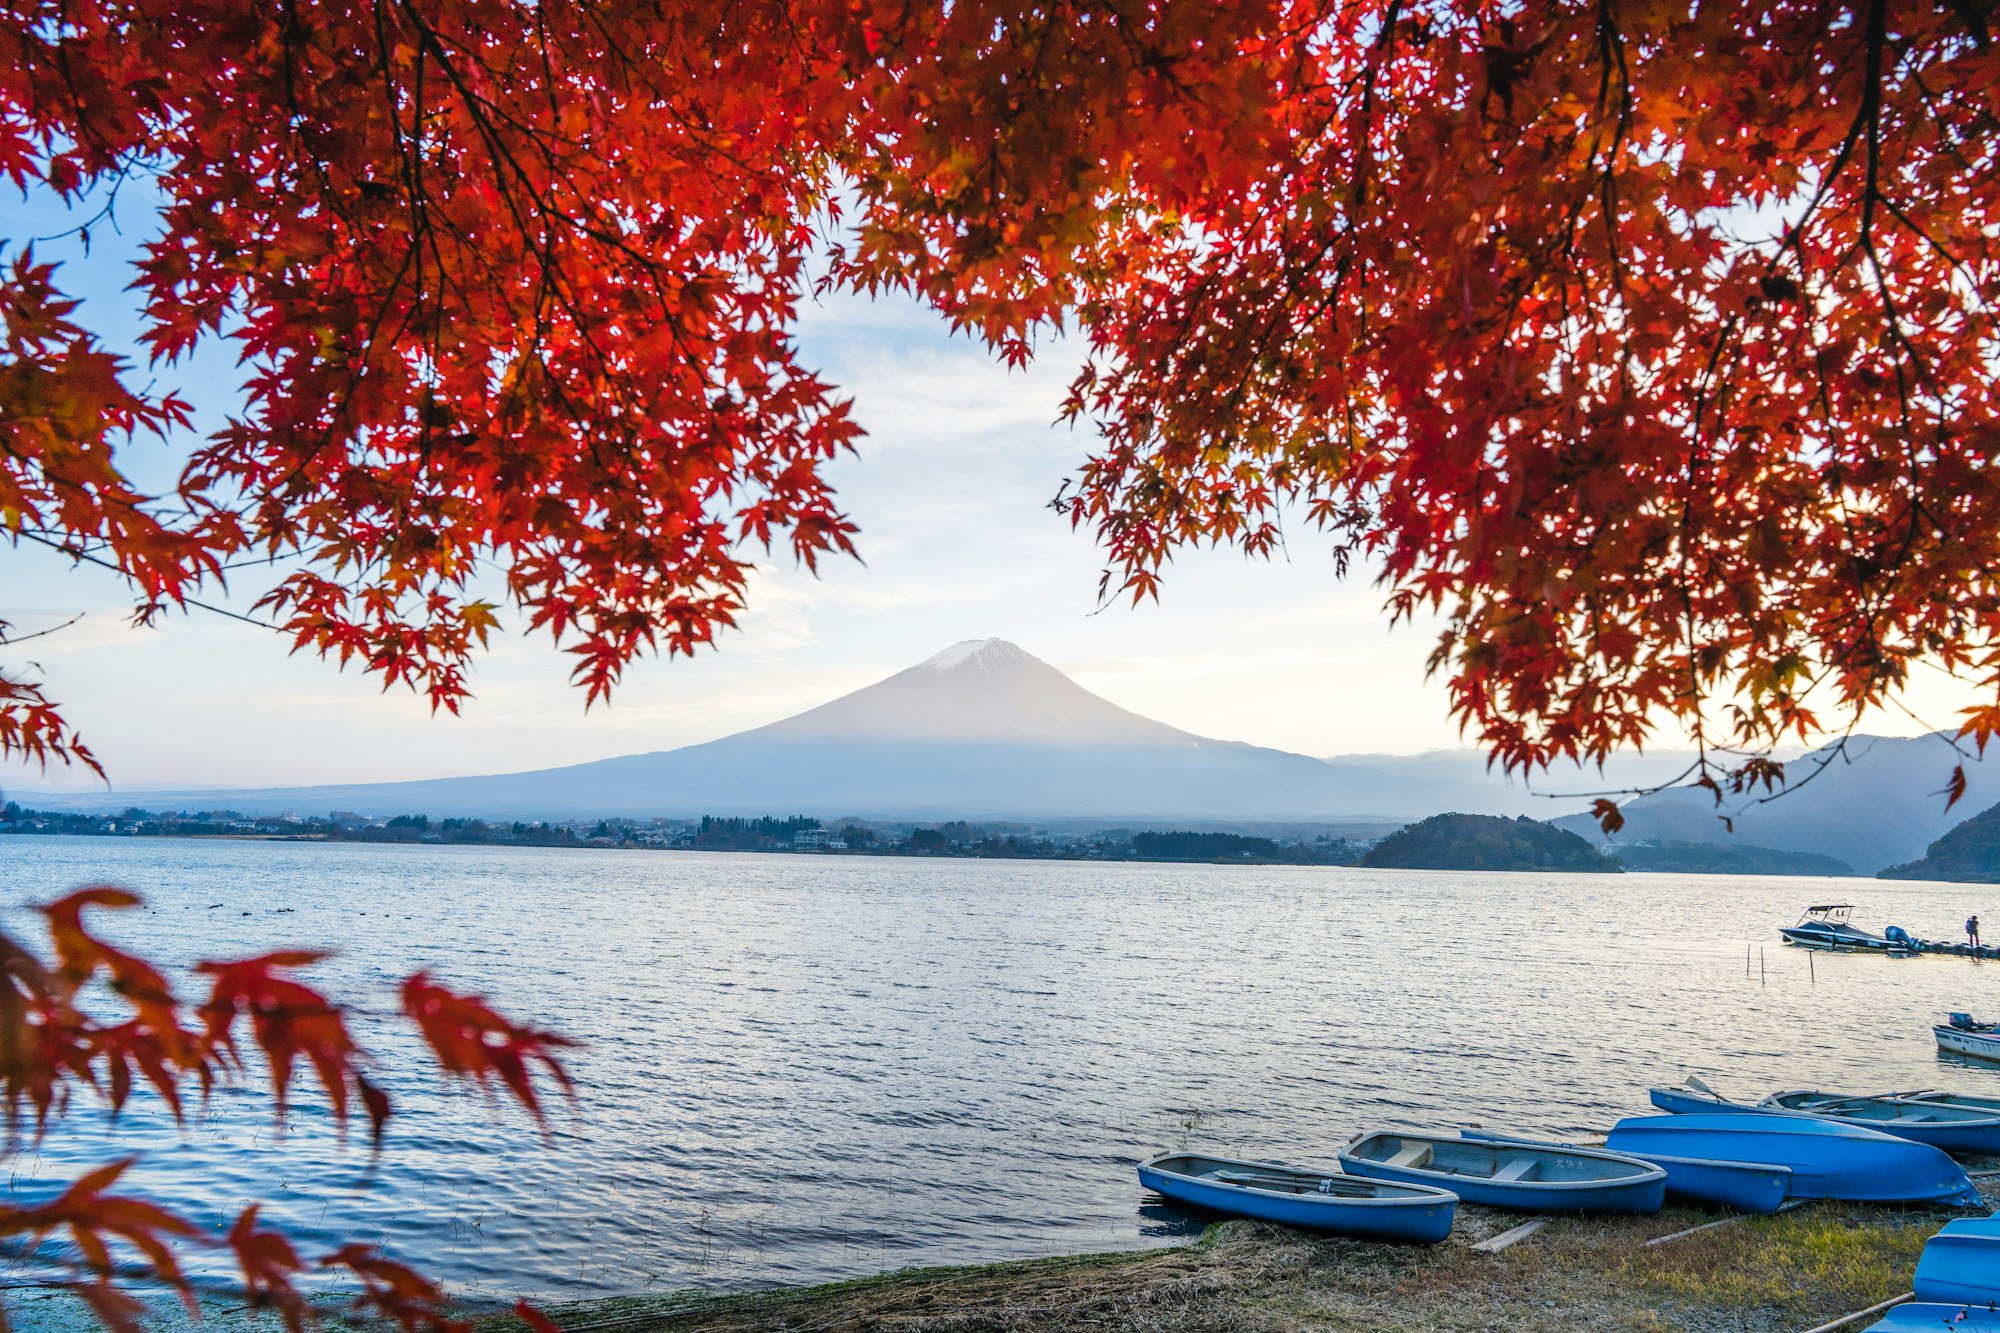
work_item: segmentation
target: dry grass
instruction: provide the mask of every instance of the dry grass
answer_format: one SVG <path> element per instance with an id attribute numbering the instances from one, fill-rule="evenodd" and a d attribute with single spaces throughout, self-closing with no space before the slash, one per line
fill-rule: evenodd
<path id="1" fill-rule="evenodd" d="M 1712 1219 L 1706 1214 L 1676 1208 L 1651 1218 L 1558 1219 L 1540 1234 L 1497 1255 L 1476 1253 L 1469 1245 L 1521 1219 L 1465 1207 L 1452 1240 L 1428 1250 L 1318 1237 L 1246 1221 L 1219 1224 L 1191 1248 L 968 1268 L 923 1270 L 818 1288 L 680 1301 L 639 1298 L 574 1306 L 554 1312 L 569 1333 L 1036 1333 L 1468 1333 L 1499 1329 L 1525 1333 L 1791 1333 L 1904 1291 L 1922 1245 L 1947 1216 L 1934 1211 L 1817 1204 L 1778 1216 L 1744 1221 L 1649 1249 L 1643 1241 Z"/>

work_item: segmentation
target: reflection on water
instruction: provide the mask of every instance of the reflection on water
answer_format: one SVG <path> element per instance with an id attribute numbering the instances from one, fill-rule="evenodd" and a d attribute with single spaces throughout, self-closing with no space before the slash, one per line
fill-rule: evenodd
<path id="1" fill-rule="evenodd" d="M 1945 1010 L 1991 1011 L 2000 963 L 1801 955 L 1775 937 L 1808 901 L 1853 899 L 1858 921 L 1941 937 L 1993 898 L 1992 888 L 1713 877 L 1503 875 L 17 837 L 0 840 L 0 871 L 15 904 L 107 879 L 145 892 L 149 908 L 114 919 L 113 936 L 176 963 L 304 943 L 342 949 L 321 980 L 363 1009 L 355 1020 L 400 1108 L 382 1158 L 339 1144 L 308 1096 L 279 1146 L 260 1092 L 227 1091 L 182 1131 L 141 1096 L 117 1128 L 83 1115 L 12 1165 L 15 1191 L 36 1198 L 110 1150 L 145 1150 L 137 1184 L 211 1222 L 264 1198 L 268 1215 L 312 1239 L 371 1238 L 472 1296 L 502 1298 L 815 1280 L 898 1267 L 1171 1242 L 1192 1233 L 1191 1220 L 1144 1199 L 1130 1166 L 1143 1153 L 1184 1143 L 1223 1153 L 1327 1164 L 1351 1131 L 1386 1122 L 1480 1123 L 1548 1134 L 1587 1131 L 1645 1106 L 1645 1085 L 1700 1070 L 1725 1093 L 1784 1086 L 2000 1088 L 2000 1069 L 1939 1063 L 1928 1028 Z M 441 1092 L 391 1010 L 393 980 L 418 966 L 589 1044 L 571 1062 L 583 1091 L 573 1113 L 558 1109 L 546 1145 L 523 1118 L 465 1092 Z"/>

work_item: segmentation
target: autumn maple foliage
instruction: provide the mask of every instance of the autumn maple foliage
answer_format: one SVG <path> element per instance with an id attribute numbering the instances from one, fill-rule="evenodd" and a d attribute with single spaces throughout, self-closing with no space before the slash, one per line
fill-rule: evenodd
<path id="1" fill-rule="evenodd" d="M 503 606 L 565 646 L 592 701 L 643 651 L 694 652 L 741 611 L 753 560 L 773 549 L 808 563 L 853 547 L 824 468 L 861 437 L 846 400 L 800 359 L 799 308 L 824 290 L 911 294 L 1015 363 L 1058 327 L 1087 350 L 1068 407 L 1098 437 L 1056 505 L 1107 551 L 1106 596 L 1152 596 L 1176 551 L 1210 541 L 1271 553 L 1292 521 L 1381 571 L 1393 613 L 1446 618 L 1436 657 L 1460 720 L 1509 768 L 1604 755 L 1670 723 L 1735 756 L 1698 780 L 1773 781 L 1767 748 L 1885 707 L 1919 661 L 1936 661 L 1987 688 L 1964 730 L 1980 746 L 2000 730 L 2000 433 L 1994 393 L 2000 50 L 1985 0 L 1661 4 L 1603 0 L 1083 0 L 1059 5 L 889 0 L 392 0 L 272 5 L 233 0 L 0 0 L 0 173 L 25 193 L 149 234 L 136 275 L 142 355 L 130 361 L 91 333 L 55 266 L 10 219 L 0 322 L 0 530 L 125 575 L 145 617 L 188 604 L 228 579 L 264 578 L 256 610 L 298 643 L 455 707 Z M 139 1078 L 177 1105 L 255 1043 L 278 1074 L 303 1063 L 335 1104 L 385 1113 L 338 1016 L 293 977 L 305 953 L 212 967 L 212 1001 L 192 1016 L 148 965 L 93 941 L 80 907 L 50 909 L 56 960 L 0 945 L 6 1096 L 39 1124 L 80 1081 L 119 1101 Z M 525 1103 L 550 1044 L 417 977 L 404 997 L 447 1071 L 501 1084 Z M 26 1237 L 69 1229 L 87 1263 L 116 1235 L 167 1265 L 178 1222 L 116 1192 L 116 1165 L 0 1225 Z M 97 764 L 38 679 L 0 674 L 0 757 Z M 233 347 L 246 375 L 239 411 L 195 441 L 175 370 L 205 340 Z M 250 1290 L 288 1309 L 301 1258 L 247 1213 L 230 1234 Z M 371 1255 L 331 1255 L 392 1313 L 424 1305 L 422 1281 Z M 188 452 L 176 486 L 153 494 L 130 481 L 120 451 L 156 435 Z M 105 1028 L 75 1006 L 90 978 L 109 979 L 133 1013 Z M 115 1292 L 85 1283 L 109 1319 L 129 1316 Z"/>
<path id="2" fill-rule="evenodd" d="M 2000 727 L 2000 493 L 1993 482 L 1997 46 L 1985 3 L 1670 4 L 1548 0 L 1087 0 L 1059 6 L 859 0 L 673 4 L 412 0 L 274 7 L 221 0 L 8 0 L 0 81 L 0 173 L 88 207 L 139 175 L 160 201 L 137 281 L 147 356 L 168 366 L 205 337 L 234 344 L 249 376 L 241 412 L 195 450 L 173 494 L 139 494 L 117 466 L 123 441 L 182 422 L 169 371 L 125 364 L 80 327 L 57 272 L 16 239 L 0 357 L 0 520 L 10 532 L 122 570 L 150 613 L 176 605 L 247 557 L 276 561 L 261 608 L 302 644 L 456 704 L 498 609 L 472 593 L 476 572 L 494 568 L 525 621 L 567 644 L 592 699 L 642 650 L 693 651 L 741 609 L 751 556 L 774 545 L 809 563 L 852 542 L 822 470 L 860 435 L 844 399 L 801 362 L 792 329 L 818 287 L 911 293 L 1015 361 L 1052 327 L 1077 326 L 1089 351 L 1069 406 L 1101 435 L 1058 505 L 1108 551 L 1106 594 L 1151 595 L 1176 549 L 1200 541 L 1273 551 L 1289 514 L 1378 563 L 1396 615 L 1438 609 L 1449 625 L 1436 651 L 1458 716 L 1506 766 L 1602 755 L 1666 722 L 1747 753 L 1884 705 L 1922 658 L 1969 674 L 1994 692 L 1965 722 L 1981 744 Z M 90 756 L 35 683 L 17 672 L 0 690 L 0 747 L 40 759 Z"/>
<path id="3" fill-rule="evenodd" d="M 265 1066 L 281 1117 L 298 1065 L 310 1066 L 341 1127 L 358 1099 L 378 1145 L 391 1112 L 389 1098 L 364 1075 L 365 1058 L 338 1007 L 293 974 L 324 955 L 286 952 L 195 967 L 211 984 L 199 1007 L 182 1000 L 162 970 L 100 939 L 84 919 L 86 910 L 137 907 L 138 897 L 120 888 L 83 889 L 41 909 L 52 945 L 48 958 L 0 934 L 0 1090 L 9 1138 L 39 1140 L 81 1089 L 122 1110 L 140 1077 L 181 1117 L 222 1078 L 243 1072 L 247 1045 Z M 441 1288 L 366 1244 L 348 1244 L 324 1256 L 302 1257 L 283 1234 L 260 1223 L 253 1204 L 220 1236 L 184 1216 L 117 1188 L 130 1158 L 92 1169 L 47 1203 L 0 1205 L 0 1241 L 12 1250 L 63 1241 L 71 1286 L 109 1328 L 129 1333 L 138 1328 L 145 1307 L 111 1281 L 126 1250 L 142 1263 L 142 1272 L 180 1292 L 194 1309 L 194 1292 L 176 1256 L 184 1246 L 227 1247 L 253 1305 L 276 1311 L 293 1333 L 319 1315 L 298 1281 L 312 1272 L 343 1272 L 356 1288 L 354 1311 L 394 1321 L 404 1329 L 452 1333 L 465 1327 Z M 405 984 L 403 1005 L 447 1076 L 503 1084 L 528 1111 L 542 1115 L 529 1069 L 537 1066 L 566 1089 L 569 1081 L 556 1055 L 564 1039 L 504 1020 L 480 998 L 455 994 L 420 973 Z M 523 1306 L 520 1313 L 538 1328 L 546 1322 Z"/>

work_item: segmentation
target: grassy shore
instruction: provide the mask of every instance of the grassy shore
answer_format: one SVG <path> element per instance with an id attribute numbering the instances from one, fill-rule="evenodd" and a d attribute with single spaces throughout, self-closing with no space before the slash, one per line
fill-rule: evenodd
<path id="1" fill-rule="evenodd" d="M 1194 1246 L 963 1268 L 917 1270 L 826 1286 L 710 1298 L 621 1298 L 558 1307 L 550 1312 L 568 1333 L 846 1333 L 885 1328 L 907 1333 L 1204 1333 L 1224 1329 L 1259 1333 L 1469 1333 L 1474 1330 L 1591 1330 L 1606 1333 L 1795 1333 L 1908 1290 L 1918 1253 L 1951 1212 L 1820 1202 L 1648 1247 L 1646 1240 L 1715 1220 L 1715 1215 L 1678 1207 L 1646 1218 L 1554 1219 L 1542 1232 L 1495 1254 L 1475 1251 L 1472 1244 L 1518 1224 L 1521 1218 L 1463 1207 L 1452 1239 L 1434 1248 L 1402 1247 L 1315 1236 L 1238 1219 L 1212 1226 Z"/>
<path id="2" fill-rule="evenodd" d="M 547 1307 L 565 1333 L 1202 1333 L 1572 1333 L 1797 1333 L 1907 1291 L 1922 1246 L 1955 1211 L 1817 1202 L 1768 1218 L 1742 1219 L 1653 1247 L 1645 1241 L 1716 1220 L 1719 1215 L 1675 1207 L 1645 1218 L 1555 1218 L 1541 1232 L 1498 1253 L 1479 1253 L 1472 1245 L 1517 1225 L 1522 1218 L 1462 1205 L 1452 1237 L 1436 1247 L 1392 1246 L 1317 1236 L 1243 1220 L 1216 1223 L 1194 1245 L 968 1267 L 920 1269 L 820 1286 L 730 1295 L 633 1296 Z M 223 1327 L 282 1333 L 281 1323 L 267 1312 L 247 1317 L 240 1296 L 208 1295 L 197 1323 L 166 1293 L 145 1289 L 150 1333 L 194 1333 Z M 13 1292 L 7 1313 L 14 1333 L 100 1333 L 88 1309 L 67 1292 Z M 523 1333 L 511 1317 L 487 1316 L 480 1333 Z M 2000 1180 L 1986 1180 L 1988 1206 L 2000 1202 Z M 325 1328 L 356 1327 L 335 1318 Z"/>

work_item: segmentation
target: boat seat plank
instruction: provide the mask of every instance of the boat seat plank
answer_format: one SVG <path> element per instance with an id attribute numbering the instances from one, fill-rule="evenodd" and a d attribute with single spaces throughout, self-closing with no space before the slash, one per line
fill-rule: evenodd
<path id="1" fill-rule="evenodd" d="M 1498 1182 L 1513 1182 L 1530 1180 L 1536 1174 L 1539 1164 L 1536 1159 L 1526 1156 L 1519 1156 L 1511 1159 L 1495 1171 L 1491 1179 Z"/>
<path id="2" fill-rule="evenodd" d="M 1396 1168 L 1407 1169 L 1421 1169 L 1430 1165 L 1433 1153 L 1432 1145 L 1417 1143 L 1409 1143 L 1387 1161 L 1386 1165 Z"/>

